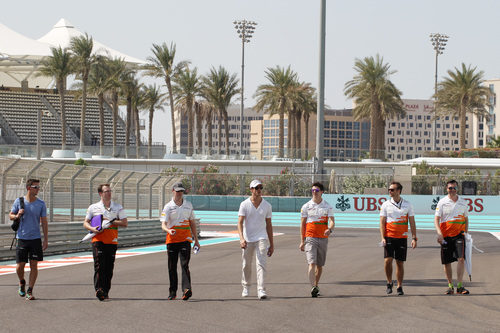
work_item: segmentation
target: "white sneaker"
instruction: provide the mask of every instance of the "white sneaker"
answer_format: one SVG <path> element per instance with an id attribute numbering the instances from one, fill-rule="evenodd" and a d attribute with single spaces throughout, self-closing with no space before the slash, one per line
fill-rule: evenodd
<path id="1" fill-rule="evenodd" d="M 249 295 L 249 291 L 248 287 L 243 287 L 242 293 L 242 297 L 248 297 Z"/>
<path id="2" fill-rule="evenodd" d="M 261 299 L 266 299 L 267 297 L 267 295 L 265 291 L 261 290 L 262 291 L 258 291 L 258 298 Z"/>

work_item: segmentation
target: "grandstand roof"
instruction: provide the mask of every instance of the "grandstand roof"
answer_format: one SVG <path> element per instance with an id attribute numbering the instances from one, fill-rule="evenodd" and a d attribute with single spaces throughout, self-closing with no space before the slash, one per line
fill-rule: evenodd
<path id="1" fill-rule="evenodd" d="M 84 35 L 69 22 L 62 17 L 47 34 L 37 40 L 32 39 L 14 31 L 0 23 L 0 84 L 8 86 L 20 86 L 22 81 L 26 79 L 31 87 L 40 86 L 38 87 L 47 88 L 53 80 L 45 77 L 35 77 L 34 74 L 43 58 L 51 55 L 50 47 L 68 47 L 72 37 Z M 144 64 L 144 61 L 127 55 L 111 48 L 99 42 L 94 39 L 94 45 L 95 53 L 109 56 L 122 58 L 127 62 L 131 64 Z"/>

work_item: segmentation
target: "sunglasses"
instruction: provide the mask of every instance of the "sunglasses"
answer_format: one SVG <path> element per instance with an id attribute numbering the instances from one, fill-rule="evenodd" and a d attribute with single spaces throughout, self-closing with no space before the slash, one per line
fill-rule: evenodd
<path id="1" fill-rule="evenodd" d="M 103 193 L 110 193 L 113 191 L 109 190 L 105 190 L 107 191 L 103 191 Z"/>
<path id="2" fill-rule="evenodd" d="M 389 188 L 388 191 L 391 192 L 395 191 L 398 189 Z"/>
<path id="3" fill-rule="evenodd" d="M 253 188 L 256 190 L 262 190 L 263 188 L 263 186 L 257 186 Z"/>
<path id="4" fill-rule="evenodd" d="M 448 190 L 455 190 L 458 188 L 454 187 L 448 187 Z"/>
<path id="5" fill-rule="evenodd" d="M 320 189 L 313 189 L 315 188 L 311 189 L 311 192 L 315 193 L 320 192 Z"/>
<path id="6" fill-rule="evenodd" d="M 178 193 L 181 192 L 182 192 L 183 194 L 184 190 L 180 190 L 178 191 L 174 191 Z"/>
<path id="7" fill-rule="evenodd" d="M 30 188 L 35 189 L 40 189 L 40 186 L 36 185 L 31 185 Z"/>

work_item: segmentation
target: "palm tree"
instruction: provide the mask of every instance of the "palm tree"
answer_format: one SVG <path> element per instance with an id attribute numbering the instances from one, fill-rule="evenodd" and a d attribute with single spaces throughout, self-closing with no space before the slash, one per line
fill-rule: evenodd
<path id="1" fill-rule="evenodd" d="M 238 94 L 240 90 L 237 88 L 238 84 L 238 80 L 235 73 L 231 75 L 224 67 L 220 66 L 218 69 L 212 67 L 209 73 L 202 79 L 204 87 L 203 89 L 203 93 L 207 100 L 215 106 L 219 114 L 219 146 L 218 150 L 221 155 L 221 117 L 224 120 L 226 155 L 229 155 L 230 151 L 229 140 L 229 129 L 227 109 L 230 104 L 233 97 Z"/>
<path id="2" fill-rule="evenodd" d="M 146 75 L 159 78 L 164 78 L 168 90 L 171 113 L 172 139 L 172 151 L 175 155 L 177 151 L 176 135 L 175 126 L 175 116 L 174 99 L 171 81 L 188 63 L 187 61 L 181 61 L 176 64 L 174 63 L 176 51 L 176 45 L 172 42 L 169 47 L 165 42 L 161 45 L 153 44 L 152 51 L 155 57 L 147 57 L 148 64 L 145 67 L 146 71 Z"/>
<path id="3" fill-rule="evenodd" d="M 66 86 L 66 80 L 69 75 L 73 73 L 73 61 L 70 53 L 65 47 L 64 49 L 60 47 L 56 48 L 52 47 L 51 50 L 52 55 L 42 61 L 42 65 L 39 69 L 39 76 L 55 77 L 56 87 L 59 93 L 60 101 L 61 123 L 61 131 L 62 135 L 61 142 L 61 149 L 66 150 L 66 137 L 67 127 L 66 120 L 65 103 L 64 99 Z"/>
<path id="4" fill-rule="evenodd" d="M 122 84 L 121 91 L 126 107 L 125 146 L 125 158 L 128 158 L 129 154 L 130 138 L 131 122 L 133 110 L 133 98 L 136 93 L 137 89 L 138 81 L 135 77 L 136 72 L 130 71 L 131 72 L 124 73 L 121 78 Z"/>
<path id="5" fill-rule="evenodd" d="M 449 76 L 439 83 L 436 97 L 436 116 L 450 114 L 459 117 L 460 123 L 460 149 L 466 149 L 466 119 L 467 113 L 474 114 L 481 116 L 488 116 L 487 106 L 490 107 L 489 99 L 491 92 L 483 83 L 484 71 L 476 71 L 476 67 L 473 68 L 462 63 L 460 69 L 455 67 L 455 71 L 449 70 L 447 72 Z"/>
<path id="6" fill-rule="evenodd" d="M 173 94 L 175 98 L 175 102 L 177 106 L 182 106 L 186 111 L 188 118 L 188 143 L 187 156 L 192 156 L 194 143 L 193 140 L 193 128 L 194 126 L 193 107 L 196 97 L 201 93 L 201 85 L 200 78 L 197 73 L 197 68 L 195 68 L 191 71 L 187 65 L 185 70 L 179 72 L 173 79 L 174 83 L 173 90 Z"/>
<path id="7" fill-rule="evenodd" d="M 80 144 L 79 151 L 83 153 L 84 141 L 84 137 L 87 96 L 87 87 L 89 74 L 91 67 L 95 60 L 95 58 L 92 54 L 93 48 L 93 39 L 86 34 L 71 38 L 70 43 L 70 50 L 73 56 L 76 75 L 76 79 L 82 80 L 82 104 L 80 126 Z"/>
<path id="8" fill-rule="evenodd" d="M 309 130 L 308 126 L 310 114 L 316 113 L 317 107 L 317 101 L 315 93 L 315 89 L 308 83 L 303 82 L 299 86 L 297 90 L 296 109 L 295 117 L 296 127 L 296 131 L 295 135 L 296 141 L 295 147 L 300 150 L 296 155 L 297 157 L 301 155 L 301 136 L 302 138 L 301 129 L 301 120 L 303 116 L 305 125 L 305 146 L 302 152 L 302 158 L 307 160 L 307 151 L 309 143 Z"/>
<path id="9" fill-rule="evenodd" d="M 120 94 L 122 93 L 124 82 L 124 78 L 130 73 L 130 69 L 128 69 L 125 61 L 121 58 L 115 58 L 108 61 L 108 64 L 110 76 L 110 80 L 109 84 L 110 88 L 109 93 L 111 98 L 111 102 L 113 114 L 113 137 L 112 141 L 113 149 L 112 156 L 115 157 L 117 156 L 117 129 L 118 113 L 120 101 Z"/>
<path id="10" fill-rule="evenodd" d="M 293 108 L 292 99 L 297 80 L 297 74 L 291 70 L 290 65 L 287 69 L 277 66 L 274 68 L 268 68 L 265 73 L 265 77 L 270 82 L 259 86 L 254 96 L 258 100 L 255 109 L 258 111 L 263 111 L 267 112 L 271 115 L 275 114 L 279 114 L 279 142 L 278 157 L 283 157 L 284 147 L 284 113 Z M 288 137 L 290 140 L 290 132 Z"/>
<path id="11" fill-rule="evenodd" d="M 405 116 L 404 106 L 401 98 L 402 92 L 396 88 L 394 84 L 389 80 L 389 76 L 397 72 L 390 70 L 390 64 L 383 64 L 383 58 L 377 54 L 376 57 L 367 57 L 355 60 L 354 70 L 357 72 L 353 79 L 345 83 L 344 94 L 350 98 L 354 99 L 355 106 L 353 110 L 355 120 L 369 118 L 371 122 L 370 135 L 370 158 L 374 158 L 383 159 L 385 155 L 385 121 L 396 116 Z"/>
<path id="12" fill-rule="evenodd" d="M 163 105 L 166 101 L 166 94 L 161 92 L 161 88 L 155 85 L 157 84 L 152 84 L 154 85 L 149 85 L 143 88 L 144 90 L 144 104 L 145 108 L 147 108 L 149 116 L 148 149 L 148 159 L 151 159 L 152 155 L 152 140 L 153 118 L 155 110 L 160 110 L 164 111 Z"/>
<path id="13" fill-rule="evenodd" d="M 500 148 L 500 137 L 495 137 L 495 136 L 491 138 L 490 137 L 490 141 L 488 141 L 487 146 L 489 148 Z"/>

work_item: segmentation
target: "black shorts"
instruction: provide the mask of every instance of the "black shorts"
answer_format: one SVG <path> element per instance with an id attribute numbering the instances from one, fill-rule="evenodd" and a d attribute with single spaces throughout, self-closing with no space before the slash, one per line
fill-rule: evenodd
<path id="1" fill-rule="evenodd" d="M 385 237 L 386 242 L 386 246 L 384 248 L 384 258 L 390 257 L 395 259 L 399 261 L 406 261 L 407 251 L 407 238 L 397 238 Z"/>
<path id="2" fill-rule="evenodd" d="M 446 244 L 441 244 L 441 258 L 442 264 L 448 264 L 456 261 L 460 258 L 465 258 L 465 239 L 464 234 L 460 234 L 453 237 L 445 237 Z"/>
<path id="3" fill-rule="evenodd" d="M 38 239 L 28 240 L 18 239 L 16 250 L 16 263 L 27 263 L 29 258 L 31 260 L 43 261 L 43 256 L 42 243 L 40 238 Z"/>

